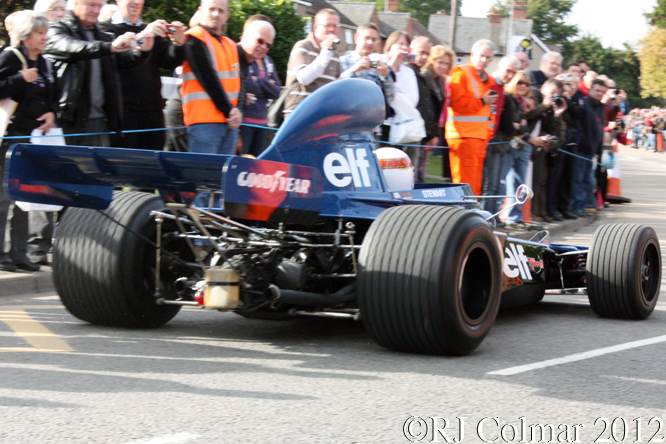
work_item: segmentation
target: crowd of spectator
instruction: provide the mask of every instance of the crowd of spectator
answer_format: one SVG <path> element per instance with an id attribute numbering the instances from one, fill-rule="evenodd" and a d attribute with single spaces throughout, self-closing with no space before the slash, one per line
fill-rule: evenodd
<path id="1" fill-rule="evenodd" d="M 656 148 L 658 134 L 666 126 L 660 109 L 630 111 L 626 96 L 607 76 L 596 74 L 587 61 L 570 62 L 563 71 L 561 54 L 549 51 L 541 58 L 539 71 L 525 71 L 531 62 L 525 52 L 503 57 L 494 72 L 486 72 L 495 52 L 493 42 L 483 39 L 473 45 L 469 63 L 455 67 L 456 55 L 451 49 L 397 30 L 390 34 L 381 48 L 380 30 L 372 22 L 357 27 L 354 50 L 342 55 L 337 34 L 341 19 L 333 9 L 321 9 L 313 19 L 312 32 L 294 45 L 289 58 L 284 89 L 269 53 L 277 34 L 269 17 L 258 15 L 248 19 L 239 43 L 224 35 L 229 14 L 228 0 L 204 0 L 189 25 L 159 19 L 147 24 L 141 17 L 145 0 L 118 0 L 116 5 L 106 5 L 100 0 L 38 0 L 33 11 L 16 12 L 4 19 L 11 38 L 11 47 L 0 53 L 0 99 L 11 98 L 19 103 L 5 136 L 29 136 L 36 130 L 48 133 L 53 126 L 62 129 L 69 145 L 110 146 L 158 150 L 169 149 L 218 154 L 261 154 L 266 145 L 269 105 L 284 94 L 284 119 L 303 100 L 319 88 L 338 79 L 360 78 L 372 81 L 382 90 L 385 100 L 385 121 L 375 129 L 377 140 L 389 144 L 396 103 L 416 109 L 423 119 L 425 137 L 403 148 L 414 166 L 416 183 L 425 181 L 431 150 L 442 153 L 443 177 L 456 183 L 469 183 L 476 196 L 498 196 L 511 193 L 530 176 L 535 195 L 532 207 L 533 224 L 526 224 L 521 206 L 513 207 L 505 224 L 520 229 L 538 229 L 538 222 L 588 217 L 598 206 L 597 190 L 603 193 L 603 166 L 596 162 L 609 138 L 624 138 L 627 129 L 633 130 L 635 147 Z M 30 212 L 30 218 L 0 190 L 0 270 L 37 270 L 46 260 L 53 228 L 52 214 Z M 172 70 L 182 82 L 164 108 L 159 70 Z M 496 214 L 505 200 L 498 197 L 481 198 L 483 209 Z M 0 153 L 0 173 L 6 150 L 13 141 L 4 139 Z M 164 127 L 186 126 L 186 131 L 163 131 Z M 121 132 L 121 130 L 156 130 L 148 132 Z"/>

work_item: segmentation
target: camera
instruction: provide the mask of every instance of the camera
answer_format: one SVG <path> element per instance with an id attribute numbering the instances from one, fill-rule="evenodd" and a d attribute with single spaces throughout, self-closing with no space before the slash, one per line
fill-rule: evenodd
<path id="1" fill-rule="evenodd" d="M 617 118 L 615 121 L 617 129 L 623 130 L 625 127 L 625 123 L 623 119 L 621 118 Z"/>
<path id="2" fill-rule="evenodd" d="M 555 105 L 558 108 L 563 106 L 566 100 L 565 96 L 564 96 L 561 94 L 554 94 L 551 98 Z"/>
<path id="3" fill-rule="evenodd" d="M 145 40 L 142 38 L 140 39 L 131 41 L 131 47 L 134 48 L 143 46 L 145 44 Z"/>
<path id="4" fill-rule="evenodd" d="M 415 55 L 413 54 L 408 54 L 404 56 L 404 61 L 409 62 L 415 62 Z"/>
<path id="5" fill-rule="evenodd" d="M 338 47 L 341 41 L 339 38 L 335 38 L 333 41 L 333 42 L 329 48 L 329 49 L 334 51 L 337 50 Z"/>
<path id="6" fill-rule="evenodd" d="M 378 67 L 378 63 L 380 63 L 376 60 L 372 60 L 371 62 L 371 66 L 372 68 L 376 68 Z"/>
<path id="7" fill-rule="evenodd" d="M 168 25 L 166 29 L 166 33 L 169 35 L 171 35 L 175 34 L 177 30 L 175 26 L 171 25 Z"/>
<path id="8" fill-rule="evenodd" d="M 559 137 L 554 135 L 547 135 L 548 143 L 550 146 L 553 146 L 559 143 Z"/>

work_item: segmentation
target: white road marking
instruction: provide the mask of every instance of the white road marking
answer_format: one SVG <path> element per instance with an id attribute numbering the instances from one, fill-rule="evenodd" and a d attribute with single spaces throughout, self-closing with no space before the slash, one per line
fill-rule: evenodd
<path id="1" fill-rule="evenodd" d="M 60 299 L 59 296 L 55 295 L 56 296 L 52 296 L 36 297 L 30 299 L 37 300 L 58 300 Z"/>
<path id="2" fill-rule="evenodd" d="M 157 437 L 145 440 L 135 441 L 131 441 L 126 444 L 167 444 L 180 443 L 194 439 L 199 437 L 199 435 L 189 434 L 191 433 L 182 432 L 184 433 L 178 433 L 173 435 L 169 435 L 161 437 Z"/>
<path id="3" fill-rule="evenodd" d="M 493 375 L 508 376 L 526 372 L 547 367 L 583 360 L 630 349 L 659 343 L 666 342 L 666 335 L 657 337 L 641 340 L 598 349 L 557 358 L 535 363 L 512 367 L 500 370 L 489 372 L 486 374 Z"/>

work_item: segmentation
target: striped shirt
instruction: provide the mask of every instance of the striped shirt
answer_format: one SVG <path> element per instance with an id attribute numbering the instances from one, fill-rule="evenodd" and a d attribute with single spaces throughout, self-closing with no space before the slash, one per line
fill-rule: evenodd
<path id="1" fill-rule="evenodd" d="M 291 112 L 300 102 L 317 89 L 339 78 L 340 74 L 340 60 L 337 53 L 333 53 L 323 73 L 313 81 L 307 85 L 301 84 L 299 88 L 291 92 L 290 96 L 286 99 L 284 111 L 286 115 Z M 286 87 L 297 81 L 296 76 L 298 70 L 311 64 L 321 55 L 321 48 L 316 42 L 311 32 L 305 39 L 298 42 L 294 45 L 288 61 Z"/>

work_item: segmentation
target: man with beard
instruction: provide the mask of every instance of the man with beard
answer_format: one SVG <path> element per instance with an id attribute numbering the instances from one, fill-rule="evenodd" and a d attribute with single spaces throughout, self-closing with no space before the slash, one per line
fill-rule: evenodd
<path id="1" fill-rule="evenodd" d="M 543 55 L 540 62 L 540 70 L 529 71 L 533 81 L 532 88 L 540 89 L 547 80 L 553 78 L 562 72 L 562 64 L 563 58 L 561 54 L 553 51 L 549 51 Z"/>

